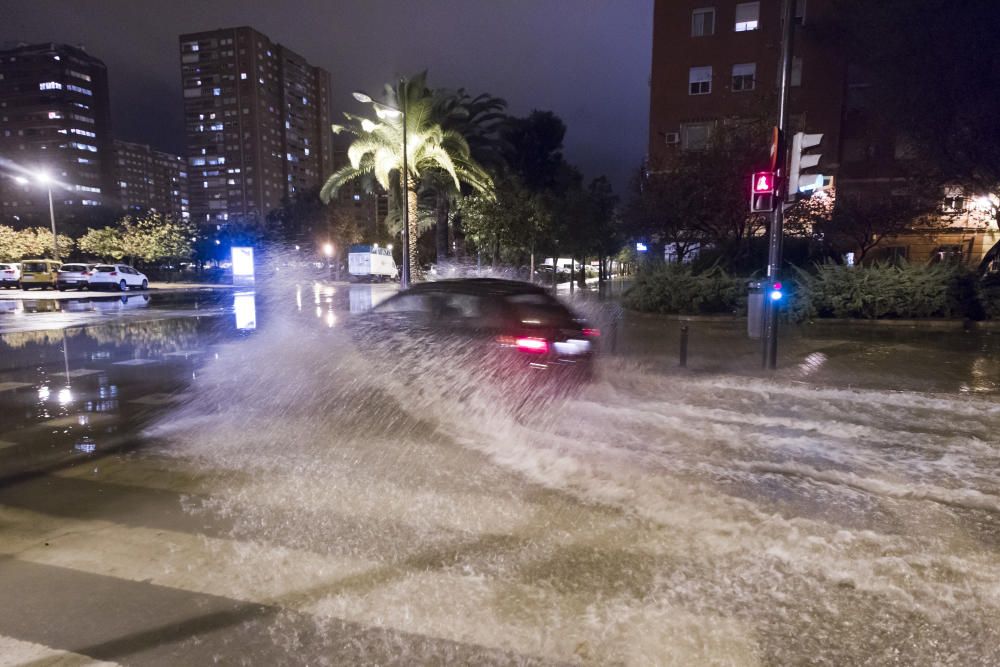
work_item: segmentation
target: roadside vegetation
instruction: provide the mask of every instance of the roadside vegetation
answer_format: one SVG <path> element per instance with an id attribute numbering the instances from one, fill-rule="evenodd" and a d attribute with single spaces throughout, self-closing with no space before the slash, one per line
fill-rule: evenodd
<path id="1" fill-rule="evenodd" d="M 787 296 L 781 307 L 787 319 L 798 322 L 827 318 L 886 319 L 956 318 L 978 320 L 1000 317 L 1000 278 L 993 276 L 982 278 L 972 270 L 957 263 L 922 265 L 903 262 L 848 266 L 828 262 L 804 268 L 793 267 L 784 281 Z M 747 282 L 757 276 L 732 274 L 717 265 L 701 270 L 690 264 L 661 264 L 643 268 L 625 293 L 624 302 L 627 307 L 644 312 L 690 315 L 721 314 L 741 315 L 747 312 Z"/>

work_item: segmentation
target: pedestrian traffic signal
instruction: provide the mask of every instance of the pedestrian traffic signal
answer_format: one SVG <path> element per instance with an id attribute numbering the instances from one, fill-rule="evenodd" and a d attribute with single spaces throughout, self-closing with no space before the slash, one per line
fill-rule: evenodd
<path id="1" fill-rule="evenodd" d="M 774 172 L 756 172 L 753 176 L 752 192 L 755 194 L 770 193 L 774 192 Z"/>
<path id="2" fill-rule="evenodd" d="M 751 184 L 751 200 L 750 204 L 751 212 L 770 212 L 774 210 L 775 202 L 775 197 L 776 181 L 774 172 L 758 172 L 753 174 Z"/>
<path id="3" fill-rule="evenodd" d="M 770 299 L 774 302 L 780 301 L 783 297 L 782 284 L 781 282 L 775 282 L 771 284 L 770 294 L 769 292 Z"/>
<path id="4" fill-rule="evenodd" d="M 823 175 L 812 173 L 801 173 L 805 170 L 815 168 L 820 161 L 821 153 L 804 154 L 803 151 L 818 146 L 823 138 L 824 134 L 806 134 L 798 131 L 793 137 L 789 168 L 788 191 L 789 199 L 793 200 L 801 193 L 811 193 L 824 187 L 825 181 Z"/>

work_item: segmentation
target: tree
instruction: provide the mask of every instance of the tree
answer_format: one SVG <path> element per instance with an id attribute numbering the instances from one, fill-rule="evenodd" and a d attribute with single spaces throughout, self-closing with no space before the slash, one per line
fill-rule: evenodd
<path id="1" fill-rule="evenodd" d="M 138 260 L 147 263 L 165 259 L 186 259 L 192 255 L 194 230 L 191 223 L 174 219 L 153 210 L 141 215 L 126 215 L 114 226 L 101 229 L 89 229 L 79 241 L 80 250 L 92 256 L 117 260 L 127 259 L 130 264 Z"/>
<path id="2" fill-rule="evenodd" d="M 0 257 L 10 261 L 15 261 L 23 259 L 53 257 L 52 232 L 46 227 L 34 227 L 20 230 L 16 230 L 8 226 L 0 226 Z M 75 244 L 72 238 L 59 233 L 58 238 L 60 258 L 64 258 L 72 252 Z"/>
<path id="3" fill-rule="evenodd" d="M 337 249 L 338 253 L 349 245 L 358 241 L 361 237 L 356 215 L 350 206 L 335 200 L 325 203 L 319 198 L 319 187 L 298 192 L 294 197 L 284 199 L 280 208 L 271 211 L 267 216 L 266 239 L 280 245 L 296 245 L 308 248 L 318 248 L 322 243 L 329 242 L 333 243 Z"/>
<path id="4" fill-rule="evenodd" d="M 493 192 L 470 195 L 459 202 L 458 211 L 462 216 L 465 235 L 481 250 L 485 252 L 494 265 L 500 260 L 521 264 L 525 257 L 534 253 L 539 239 L 544 237 L 550 224 L 545 208 L 538 196 L 524 187 L 515 176 L 496 181 Z"/>
<path id="5" fill-rule="evenodd" d="M 456 91 L 436 91 L 435 116 L 440 119 L 443 129 L 456 131 L 466 139 L 472 159 L 493 175 L 500 173 L 505 164 L 499 130 L 508 118 L 506 114 L 506 101 L 485 93 L 472 97 L 461 88 Z M 447 178 L 442 178 L 441 172 L 433 173 L 427 184 L 435 193 L 435 246 L 438 263 L 442 262 L 448 254 L 449 222 L 452 204 L 464 194 Z"/>
<path id="6" fill-rule="evenodd" d="M 418 186 L 422 176 L 431 171 L 445 172 L 458 189 L 464 182 L 476 191 L 485 192 L 492 188 L 492 180 L 482 167 L 472 159 L 468 143 L 458 131 L 444 129 L 434 115 L 435 99 L 426 85 L 426 72 L 401 82 L 396 87 L 386 86 L 388 106 L 404 110 L 404 114 L 386 112 L 384 106 L 374 105 L 377 120 L 345 114 L 351 125 L 334 127 L 335 132 L 346 131 L 356 137 L 348 149 L 349 164 L 333 174 L 321 188 L 320 197 L 327 203 L 344 183 L 371 174 L 384 189 L 407 193 L 410 224 L 408 253 L 412 272 L 419 278 L 420 270 L 417 248 L 418 236 Z M 406 123 L 407 145 L 406 150 L 407 174 L 403 175 L 403 127 Z"/>

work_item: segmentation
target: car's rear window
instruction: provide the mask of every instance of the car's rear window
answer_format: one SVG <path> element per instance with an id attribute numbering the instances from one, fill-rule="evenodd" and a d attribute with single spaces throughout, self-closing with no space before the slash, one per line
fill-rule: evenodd
<path id="1" fill-rule="evenodd" d="M 4 264 L 0 264 L 0 270 L 10 270 L 12 267 L 10 265 Z"/>
<path id="2" fill-rule="evenodd" d="M 541 293 L 527 293 L 508 296 L 506 301 L 512 305 L 518 318 L 522 323 L 533 325 L 566 326 L 574 324 L 574 316 L 562 303 L 547 294 Z"/>
<path id="3" fill-rule="evenodd" d="M 115 266 L 97 266 L 95 270 L 102 273 L 110 273 L 115 271 Z"/>
<path id="4" fill-rule="evenodd" d="M 87 266 L 80 264 L 64 264 L 60 269 L 61 271 L 66 272 L 82 272 L 87 270 Z"/>
<path id="5" fill-rule="evenodd" d="M 46 263 L 38 262 L 27 262 L 22 265 L 22 272 L 48 272 L 48 266 Z"/>

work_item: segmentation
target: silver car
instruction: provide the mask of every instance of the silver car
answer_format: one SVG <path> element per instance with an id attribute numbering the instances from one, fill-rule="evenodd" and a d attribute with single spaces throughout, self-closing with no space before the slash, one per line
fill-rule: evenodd
<path id="1" fill-rule="evenodd" d="M 91 264 L 73 263 L 62 264 L 57 275 L 57 288 L 61 291 L 71 288 L 82 290 L 88 289 L 91 272 L 95 265 Z"/>

